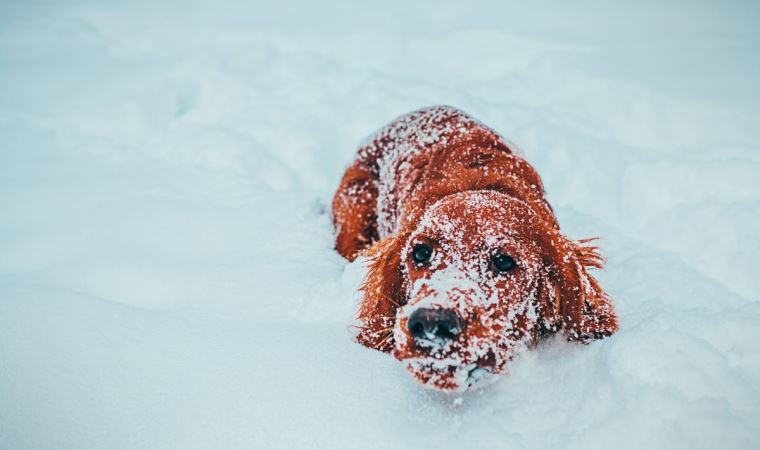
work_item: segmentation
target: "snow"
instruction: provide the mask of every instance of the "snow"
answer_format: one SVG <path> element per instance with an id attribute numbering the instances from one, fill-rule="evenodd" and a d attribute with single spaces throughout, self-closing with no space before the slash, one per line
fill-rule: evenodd
<path id="1" fill-rule="evenodd" d="M 759 7 L 749 2 L 643 2 L 636 5 L 548 2 L 545 9 L 516 2 L 381 2 L 364 6 L 340 0 L 310 4 L 97 2 L 77 0 L 64 4 L 44 1 L 2 2 L 0 8 L 0 449 L 403 448 L 760 448 L 760 285 L 756 264 L 760 215 Z M 484 389 L 456 397 L 423 390 L 392 357 L 354 344 L 350 327 L 363 270 L 359 263 L 347 264 L 333 251 L 328 201 L 360 141 L 396 116 L 433 103 L 455 105 L 503 135 L 538 169 L 564 232 L 575 238 L 599 235 L 608 266 L 596 275 L 616 303 L 622 329 L 613 337 L 584 347 L 553 340 L 512 362 L 511 373 Z"/>

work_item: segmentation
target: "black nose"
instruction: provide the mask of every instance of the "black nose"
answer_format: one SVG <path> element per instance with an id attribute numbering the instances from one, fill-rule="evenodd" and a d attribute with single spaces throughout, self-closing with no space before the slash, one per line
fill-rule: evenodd
<path id="1" fill-rule="evenodd" d="M 462 329 L 462 322 L 460 317 L 455 311 L 448 309 L 418 309 L 412 313 L 407 322 L 407 326 L 413 338 L 417 339 L 432 340 L 451 340 L 461 333 Z"/>

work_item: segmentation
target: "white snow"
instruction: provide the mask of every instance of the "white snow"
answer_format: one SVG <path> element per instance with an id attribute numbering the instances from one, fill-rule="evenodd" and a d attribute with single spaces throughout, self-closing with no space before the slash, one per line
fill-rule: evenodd
<path id="1" fill-rule="evenodd" d="M 454 448 L 458 449 L 657 448 L 760 448 L 760 272 L 760 112 L 759 7 L 751 2 L 639 2 L 627 5 L 549 1 L 541 8 L 520 2 L 373 2 L 260 3 L 35 1 L 0 3 L 0 449 L 47 449 Z M 328 202 L 359 141 L 398 115 L 431 104 L 451 104 L 466 111 L 516 144 L 540 173 L 564 231 L 574 239 L 598 235 L 609 264 L 597 277 L 616 303 L 622 329 L 614 337 L 585 346 L 552 341 L 514 361 L 511 373 L 487 388 L 459 397 L 433 393 L 420 387 L 395 359 L 353 343 L 350 326 L 363 268 L 345 263 L 333 250 Z"/>

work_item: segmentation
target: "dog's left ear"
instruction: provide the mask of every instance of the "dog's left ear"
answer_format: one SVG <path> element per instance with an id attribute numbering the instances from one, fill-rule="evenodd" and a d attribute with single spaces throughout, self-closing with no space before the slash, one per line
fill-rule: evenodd
<path id="1" fill-rule="evenodd" d="M 612 301 L 596 280 L 587 270 L 592 269 L 602 269 L 604 260 L 599 253 L 597 247 L 591 244 L 593 239 L 574 241 L 560 236 L 554 243 L 554 250 L 545 275 L 542 280 L 539 294 L 540 306 L 545 312 L 544 319 L 549 329 L 562 328 L 568 340 L 587 342 L 613 335 L 618 329 L 617 318 Z"/>

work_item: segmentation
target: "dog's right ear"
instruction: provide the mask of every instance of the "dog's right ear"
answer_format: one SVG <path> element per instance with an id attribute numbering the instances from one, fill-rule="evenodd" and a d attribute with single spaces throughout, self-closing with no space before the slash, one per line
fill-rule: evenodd
<path id="1" fill-rule="evenodd" d="M 357 337 L 357 341 L 365 346 L 385 352 L 390 352 L 394 346 L 393 335 L 393 329 L 395 325 L 397 309 L 405 303 L 405 296 L 401 260 L 403 247 L 408 237 L 408 233 L 400 233 L 383 239 L 360 254 L 367 258 L 367 264 L 368 270 L 360 290 L 362 294 L 362 300 L 357 317 L 360 323 L 360 331 Z"/>

